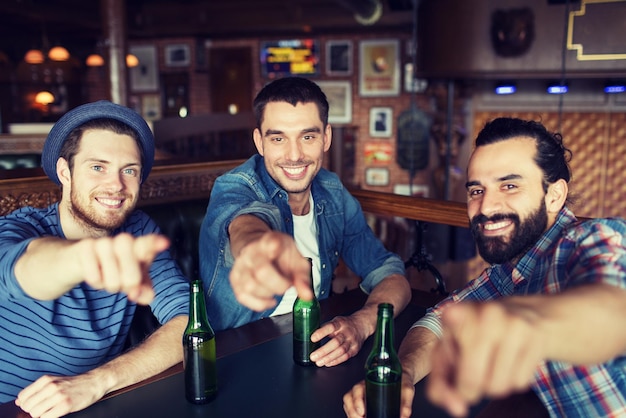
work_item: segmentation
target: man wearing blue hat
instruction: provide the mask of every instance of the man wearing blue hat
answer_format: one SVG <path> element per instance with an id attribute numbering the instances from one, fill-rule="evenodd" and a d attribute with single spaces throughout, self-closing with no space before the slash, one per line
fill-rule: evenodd
<path id="1" fill-rule="evenodd" d="M 28 207 L 22 208 L 0 219 L 0 404 L 14 400 L 19 407 L 33 416 L 57 417 L 86 408 L 110 392 L 143 380 L 182 361 L 180 344 L 188 313 L 188 282 L 167 251 L 169 243 L 147 215 L 135 209 L 141 184 L 147 177 L 154 162 L 154 139 L 146 123 L 134 110 L 106 101 L 100 101 L 80 106 L 65 114 L 49 132 L 42 154 L 43 169 L 50 179 L 62 187 L 61 201 L 43 209 Z M 136 348 L 121 354 L 137 304 L 149 304 L 162 326 Z"/>

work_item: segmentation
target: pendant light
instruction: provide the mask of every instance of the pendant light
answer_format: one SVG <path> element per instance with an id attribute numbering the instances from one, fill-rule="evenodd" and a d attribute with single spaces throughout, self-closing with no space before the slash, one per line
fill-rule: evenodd
<path id="1" fill-rule="evenodd" d="M 102 56 L 98 54 L 92 54 L 87 57 L 85 62 L 87 66 L 92 67 L 99 67 L 104 66 L 105 62 Z M 128 68 L 132 68 L 139 65 L 139 60 L 135 55 L 131 54 L 126 54 L 126 64 Z"/>
<path id="2" fill-rule="evenodd" d="M 52 60 L 52 61 L 63 62 L 68 61 L 70 57 L 69 51 L 65 48 L 61 46 L 54 46 L 48 53 L 48 58 Z"/>
<path id="3" fill-rule="evenodd" d="M 38 92 L 35 98 L 35 102 L 43 105 L 47 105 L 54 102 L 55 99 L 52 93 L 46 90 Z"/>
<path id="4" fill-rule="evenodd" d="M 87 57 L 86 61 L 86 65 L 90 67 L 99 67 L 104 66 L 104 60 L 102 56 L 98 54 L 92 54 Z"/>
<path id="5" fill-rule="evenodd" d="M 127 67 L 131 68 L 135 67 L 139 65 L 139 61 L 137 57 L 135 55 L 131 54 L 127 54 L 126 57 L 126 63 Z"/>
<path id="6" fill-rule="evenodd" d="M 39 64 L 43 63 L 45 59 L 44 55 L 42 51 L 37 49 L 32 49 L 27 51 L 24 57 L 24 61 L 29 64 Z"/>

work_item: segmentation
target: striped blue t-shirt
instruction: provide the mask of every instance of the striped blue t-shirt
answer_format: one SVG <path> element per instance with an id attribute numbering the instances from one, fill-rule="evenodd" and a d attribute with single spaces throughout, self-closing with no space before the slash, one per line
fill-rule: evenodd
<path id="1" fill-rule="evenodd" d="M 0 219 L 0 404 L 14 400 L 19 391 L 43 375 L 77 375 L 88 371 L 112 359 L 121 353 L 137 306 L 120 293 L 112 294 L 81 283 L 59 298 L 52 301 L 39 301 L 27 296 L 18 284 L 14 272 L 14 265 L 32 239 L 45 236 L 64 237 L 59 221 L 58 204 L 42 209 L 22 208 Z M 151 266 L 150 271 L 156 295 L 150 307 L 161 324 L 177 316 L 188 314 L 188 299 L 189 283 L 167 250 L 157 256 Z M 158 226 L 143 212 L 136 210 L 114 234 L 126 232 L 136 236 L 159 232 Z M 41 266 L 42 280 L 45 280 L 46 268 Z"/>

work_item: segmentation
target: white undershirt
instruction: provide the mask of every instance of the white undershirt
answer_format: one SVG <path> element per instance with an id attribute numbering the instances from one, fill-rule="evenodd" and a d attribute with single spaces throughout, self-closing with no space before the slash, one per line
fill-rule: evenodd
<path id="1" fill-rule="evenodd" d="M 317 233 L 314 212 L 314 205 L 312 195 L 309 196 L 310 209 L 306 215 L 300 216 L 293 215 L 294 234 L 296 246 L 303 257 L 307 257 L 313 259 L 313 277 L 315 294 L 319 296 L 321 284 L 319 249 L 317 239 Z M 271 315 L 272 316 L 288 313 L 292 311 L 297 294 L 293 286 L 285 292 L 281 301 Z"/>

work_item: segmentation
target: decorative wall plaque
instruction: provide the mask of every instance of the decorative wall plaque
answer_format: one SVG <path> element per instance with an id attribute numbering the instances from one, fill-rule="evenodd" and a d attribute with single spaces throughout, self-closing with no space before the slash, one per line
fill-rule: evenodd
<path id="1" fill-rule="evenodd" d="M 582 0 L 580 10 L 570 12 L 568 25 L 567 44 L 568 49 L 575 50 L 579 61 L 616 60 L 626 60 L 626 27 L 624 23 L 626 16 L 626 0 Z"/>

